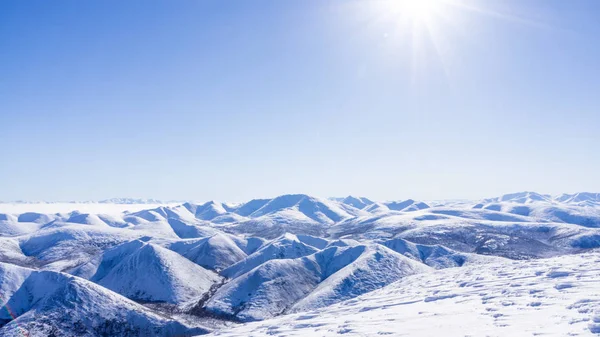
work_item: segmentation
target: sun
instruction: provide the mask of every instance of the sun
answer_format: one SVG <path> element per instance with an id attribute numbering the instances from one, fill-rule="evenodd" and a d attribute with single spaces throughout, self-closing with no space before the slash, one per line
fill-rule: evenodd
<path id="1" fill-rule="evenodd" d="M 396 7 L 396 10 L 403 16 L 409 19 L 417 21 L 427 21 L 439 13 L 443 5 L 441 0 L 397 0 L 393 2 Z"/>
<path id="2" fill-rule="evenodd" d="M 387 30 L 385 36 L 387 43 L 383 45 L 387 48 L 393 48 L 409 57 L 401 57 L 405 60 L 410 59 L 410 74 L 411 80 L 416 81 L 426 70 L 434 68 L 431 60 L 438 59 L 435 67 L 443 69 L 444 76 L 448 76 L 447 69 L 449 64 L 453 46 L 449 37 L 451 28 L 459 25 L 454 8 L 464 0 L 372 0 L 373 16 L 383 29 Z"/>
<path id="3" fill-rule="evenodd" d="M 462 46 L 469 47 L 461 39 L 473 39 L 470 29 L 476 25 L 484 24 L 482 19 L 499 20 L 547 29 L 551 27 L 540 22 L 515 13 L 520 12 L 519 5 L 512 9 L 496 1 L 454 0 L 359 0 L 346 2 L 353 4 L 349 7 L 355 9 L 359 17 L 364 17 L 365 27 L 372 38 L 377 42 L 376 46 L 381 55 L 381 65 L 398 67 L 416 88 L 429 79 L 443 78 L 448 82 L 460 76 L 460 71 L 464 70 Z"/>

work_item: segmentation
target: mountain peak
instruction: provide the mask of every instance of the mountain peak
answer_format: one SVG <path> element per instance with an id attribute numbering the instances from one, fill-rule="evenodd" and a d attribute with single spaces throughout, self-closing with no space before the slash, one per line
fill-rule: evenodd
<path id="1" fill-rule="evenodd" d="M 359 209 L 363 209 L 368 206 L 374 203 L 374 202 L 366 198 L 362 197 L 355 197 L 350 195 L 340 201 L 343 203 L 354 207 Z"/>

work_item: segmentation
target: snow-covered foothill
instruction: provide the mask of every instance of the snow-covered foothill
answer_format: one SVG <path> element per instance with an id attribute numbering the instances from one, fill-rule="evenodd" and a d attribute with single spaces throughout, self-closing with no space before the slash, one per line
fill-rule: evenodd
<path id="1" fill-rule="evenodd" d="M 188 336 L 206 333 L 207 329 L 200 327 L 190 327 L 156 313 L 105 288 L 80 278 L 61 273 L 49 271 L 37 271 L 0 263 L 0 303 L 5 310 L 0 311 L 0 335 L 8 337 L 29 336 L 33 337 L 54 336 Z"/>
<path id="2" fill-rule="evenodd" d="M 240 336 L 270 337 L 275 336 L 362 336 L 445 336 L 452 337 L 475 336 L 597 336 L 600 332 L 600 295 L 598 291 L 600 254 L 592 253 L 526 261 L 510 261 L 459 268 L 452 268 L 409 276 L 376 291 L 325 308 L 283 316 L 259 322 L 243 324 L 235 327 L 217 331 L 209 336 L 235 337 Z"/>

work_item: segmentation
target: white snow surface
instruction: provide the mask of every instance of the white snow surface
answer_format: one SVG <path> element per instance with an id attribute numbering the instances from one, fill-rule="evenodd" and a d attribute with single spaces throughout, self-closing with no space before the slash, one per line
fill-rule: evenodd
<path id="1" fill-rule="evenodd" d="M 444 269 L 433 273 L 424 273 L 406 277 L 397 282 L 375 291 L 322 309 L 282 316 L 274 319 L 246 324 L 216 332 L 211 336 L 351 336 L 556 336 L 594 336 L 600 333 L 600 253 L 592 253 L 526 261 L 508 261 L 480 266 Z"/>

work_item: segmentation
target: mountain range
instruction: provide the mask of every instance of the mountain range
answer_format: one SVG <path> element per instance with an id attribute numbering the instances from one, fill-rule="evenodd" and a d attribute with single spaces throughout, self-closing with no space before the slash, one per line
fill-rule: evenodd
<path id="1" fill-rule="evenodd" d="M 452 275 L 445 270 L 489 270 L 490 266 L 509 266 L 516 261 L 551 261 L 576 254 L 592 254 L 600 248 L 600 193 L 578 193 L 553 196 L 529 192 L 520 192 L 482 200 L 435 202 L 408 199 L 380 202 L 363 197 L 352 197 L 323 199 L 302 194 L 284 195 L 269 199 L 255 199 L 244 203 L 204 202 L 168 203 L 119 199 L 100 202 L 90 209 L 87 203 L 71 203 L 68 212 L 60 205 L 45 204 L 36 212 L 34 203 L 26 203 L 28 211 L 10 204 L 0 204 L 0 303 L 5 308 L 0 317 L 0 336 L 18 336 L 26 330 L 31 337 L 52 335 L 182 336 L 218 332 L 243 322 L 277 319 L 281 316 L 323 310 L 362 298 L 424 275 Z"/>

